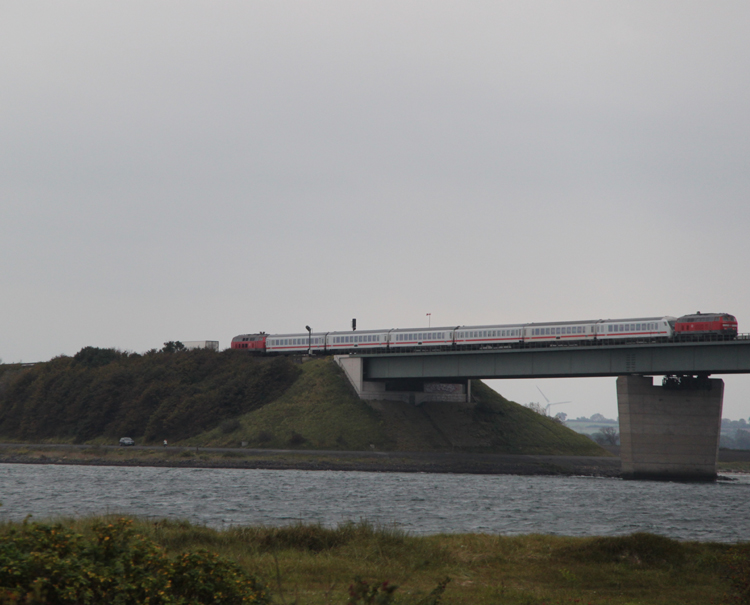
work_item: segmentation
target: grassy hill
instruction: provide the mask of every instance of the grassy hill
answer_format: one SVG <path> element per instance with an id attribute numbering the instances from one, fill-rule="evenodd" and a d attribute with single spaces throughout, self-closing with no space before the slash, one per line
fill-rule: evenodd
<path id="1" fill-rule="evenodd" d="M 340 369 L 328 357 L 299 364 L 288 358 L 257 358 L 238 351 L 217 352 L 202 350 L 172 353 L 152 352 L 142 355 L 86 347 L 74 357 L 60 357 L 30 368 L 0 366 L 0 440 L 33 442 L 114 442 L 125 434 L 145 443 L 157 443 L 166 438 L 171 444 L 306 449 L 357 450 L 450 451 L 534 454 L 607 455 L 595 443 L 555 422 L 513 402 L 509 402 L 477 380 L 472 383 L 473 402 L 465 404 L 431 403 L 414 406 L 399 402 L 362 402 L 354 393 Z"/>

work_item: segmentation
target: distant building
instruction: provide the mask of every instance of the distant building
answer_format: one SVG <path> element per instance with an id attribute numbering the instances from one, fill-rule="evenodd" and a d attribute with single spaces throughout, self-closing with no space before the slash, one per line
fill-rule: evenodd
<path id="1" fill-rule="evenodd" d="M 219 350 L 219 341 L 206 340 L 202 341 L 183 341 L 182 343 L 186 349 L 190 350 L 193 349 L 209 349 L 217 351 Z"/>

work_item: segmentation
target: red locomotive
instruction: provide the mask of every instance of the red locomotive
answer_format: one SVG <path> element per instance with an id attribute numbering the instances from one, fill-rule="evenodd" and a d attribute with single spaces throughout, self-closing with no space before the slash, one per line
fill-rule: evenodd
<path id="1" fill-rule="evenodd" d="M 738 323 L 734 316 L 724 313 L 715 314 L 699 312 L 693 315 L 687 315 L 679 317 L 674 324 L 674 337 L 676 340 L 697 339 L 706 339 L 706 337 L 715 336 L 722 338 L 728 337 L 733 338 L 737 336 L 738 332 Z"/>
<path id="2" fill-rule="evenodd" d="M 231 349 L 241 349 L 260 353 L 264 353 L 266 349 L 266 340 L 267 334 L 261 332 L 258 334 L 250 334 L 240 335 L 233 338 L 231 344 Z"/>

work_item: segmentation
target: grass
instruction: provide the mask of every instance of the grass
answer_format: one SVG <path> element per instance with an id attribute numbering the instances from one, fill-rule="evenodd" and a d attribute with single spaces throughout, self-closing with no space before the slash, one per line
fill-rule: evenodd
<path id="1" fill-rule="evenodd" d="M 393 526 L 379 527 L 366 522 L 342 524 L 335 529 L 301 523 L 284 527 L 237 527 L 219 531 L 181 521 L 151 521 L 135 519 L 135 531 L 165 548 L 170 555 L 206 548 L 237 563 L 246 572 L 257 575 L 271 587 L 274 603 L 309 605 L 344 605 L 349 597 L 348 589 L 356 576 L 373 585 L 386 581 L 399 586 L 395 602 L 417 603 L 447 577 L 451 578 L 441 602 L 447 604 L 557 605 L 579 603 L 623 605 L 647 605 L 728 603 L 728 586 L 722 561 L 730 545 L 677 541 L 649 534 L 600 538 L 577 538 L 535 535 L 509 537 L 478 534 L 454 534 L 414 537 Z M 63 524 L 84 535 L 91 534 L 93 525 L 102 519 L 63 520 Z M 0 536 L 14 524 L 0 525 Z"/>
<path id="2" fill-rule="evenodd" d="M 750 461 L 737 461 L 733 462 L 717 462 L 717 469 L 718 473 L 727 472 L 750 473 Z"/>
<path id="3" fill-rule="evenodd" d="M 401 403 L 391 404 L 380 402 L 371 407 L 353 393 L 341 371 L 330 358 L 303 363 L 299 377 L 278 399 L 239 417 L 237 422 L 221 426 L 185 441 L 187 445 L 216 446 L 238 446 L 243 443 L 250 448 L 296 449 L 410 451 L 454 451 L 526 454 L 551 454 L 609 456 L 607 452 L 589 439 L 552 420 L 506 399 L 479 381 L 472 381 L 473 405 L 427 403 L 417 407 Z"/>
<path id="4" fill-rule="evenodd" d="M 258 447 L 276 449 L 303 449 L 368 450 L 373 443 L 378 449 L 391 449 L 393 444 L 388 438 L 378 415 L 351 391 L 337 366 L 329 358 L 303 364 L 300 376 L 280 397 L 258 409 L 240 416 L 236 427 L 226 433 L 221 426 L 183 442 L 188 445 L 215 446 L 238 446 L 243 442 L 249 447 Z"/>

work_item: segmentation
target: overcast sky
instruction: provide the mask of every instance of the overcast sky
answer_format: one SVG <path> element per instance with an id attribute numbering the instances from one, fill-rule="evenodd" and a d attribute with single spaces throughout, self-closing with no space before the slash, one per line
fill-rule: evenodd
<path id="1" fill-rule="evenodd" d="M 433 326 L 650 316 L 722 311 L 737 315 L 741 331 L 750 332 L 750 35 L 750 5 L 746 2 L 473 1 L 196 1 L 60 2 L 27 0 L 0 4 L 0 356 L 5 362 L 46 360 L 90 345 L 142 352 L 171 340 L 219 340 L 223 348 L 239 333 L 345 330 L 356 316 L 360 329 L 424 326 L 429 312 Z M 494 387 L 518 402 L 543 401 L 537 386 L 568 415 L 616 414 L 615 379 L 496 382 Z M 750 377 L 726 377 L 724 417 L 750 417 Z"/>

